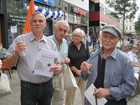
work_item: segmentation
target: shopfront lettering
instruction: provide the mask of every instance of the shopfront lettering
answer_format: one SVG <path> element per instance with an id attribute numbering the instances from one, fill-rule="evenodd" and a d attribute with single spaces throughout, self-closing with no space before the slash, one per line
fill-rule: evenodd
<path id="1" fill-rule="evenodd" d="M 95 2 L 95 0 L 90 0 L 93 2 Z"/>
<path id="2" fill-rule="evenodd" d="M 73 12 L 77 13 L 81 15 L 86 16 L 86 12 L 78 7 L 74 7 L 74 8 Z"/>
<path id="3" fill-rule="evenodd" d="M 22 16 L 14 15 L 15 14 L 10 14 L 9 16 L 10 20 L 18 22 L 23 22 L 23 24 L 26 20 L 26 17 Z"/>

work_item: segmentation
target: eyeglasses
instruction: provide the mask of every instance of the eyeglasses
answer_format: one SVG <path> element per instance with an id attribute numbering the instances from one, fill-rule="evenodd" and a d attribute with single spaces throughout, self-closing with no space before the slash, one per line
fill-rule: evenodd
<path id="1" fill-rule="evenodd" d="M 80 35 L 74 35 L 74 37 L 82 38 L 81 37 Z"/>

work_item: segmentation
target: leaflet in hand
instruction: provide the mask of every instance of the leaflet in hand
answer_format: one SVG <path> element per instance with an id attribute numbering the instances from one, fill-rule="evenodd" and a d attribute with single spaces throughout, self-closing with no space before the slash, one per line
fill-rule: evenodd
<path id="1" fill-rule="evenodd" d="M 56 52 L 55 52 L 51 50 L 43 50 L 45 51 L 41 51 L 37 56 L 37 59 L 35 64 L 34 71 L 33 73 L 37 75 L 41 75 L 44 76 L 52 78 L 51 77 L 53 76 L 53 72 L 50 72 L 50 68 L 56 63 L 54 62 L 56 58 L 58 58 L 57 54 L 58 55 Z"/>
<path id="2" fill-rule="evenodd" d="M 105 98 L 97 98 L 97 100 L 95 99 L 96 98 L 95 95 L 93 95 L 95 93 L 95 89 L 97 88 L 92 83 L 89 87 L 85 92 L 84 94 L 87 99 L 91 103 L 91 105 L 96 105 L 96 103 L 97 103 L 97 105 L 104 105 L 107 101 Z M 97 101 L 97 102 L 96 102 Z"/>

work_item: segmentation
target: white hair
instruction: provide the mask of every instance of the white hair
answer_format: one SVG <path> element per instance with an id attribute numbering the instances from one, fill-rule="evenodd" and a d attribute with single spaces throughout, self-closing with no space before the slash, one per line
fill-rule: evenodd
<path id="1" fill-rule="evenodd" d="M 54 26 L 56 28 L 57 28 L 61 25 L 66 26 L 68 30 L 67 31 L 69 30 L 69 25 L 67 21 L 63 20 L 60 20 L 56 22 Z"/>
<path id="2" fill-rule="evenodd" d="M 85 36 L 85 32 L 81 29 L 79 28 L 77 28 L 73 31 L 72 36 L 73 36 L 77 34 L 77 33 L 81 33 L 81 37 L 84 37 Z"/>

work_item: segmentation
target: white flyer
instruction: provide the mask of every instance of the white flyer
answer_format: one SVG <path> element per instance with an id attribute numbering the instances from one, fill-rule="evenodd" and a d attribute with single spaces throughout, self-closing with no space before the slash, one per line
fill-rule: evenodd
<path id="1" fill-rule="evenodd" d="M 55 64 L 55 60 L 59 58 L 58 57 L 57 55 L 59 54 L 51 50 L 43 50 L 45 51 L 40 51 L 40 52 L 37 56 L 37 60 L 36 61 L 33 73 L 37 75 L 39 75 L 49 77 L 51 78 L 53 76 L 53 72 L 50 72 L 50 68 Z"/>
<path id="2" fill-rule="evenodd" d="M 92 105 L 106 105 L 104 104 L 108 101 L 104 98 L 97 98 L 96 100 L 95 95 L 93 95 L 95 92 L 96 87 L 92 84 L 91 84 L 87 90 L 86 90 L 84 94 L 87 99 L 91 104 Z"/>

